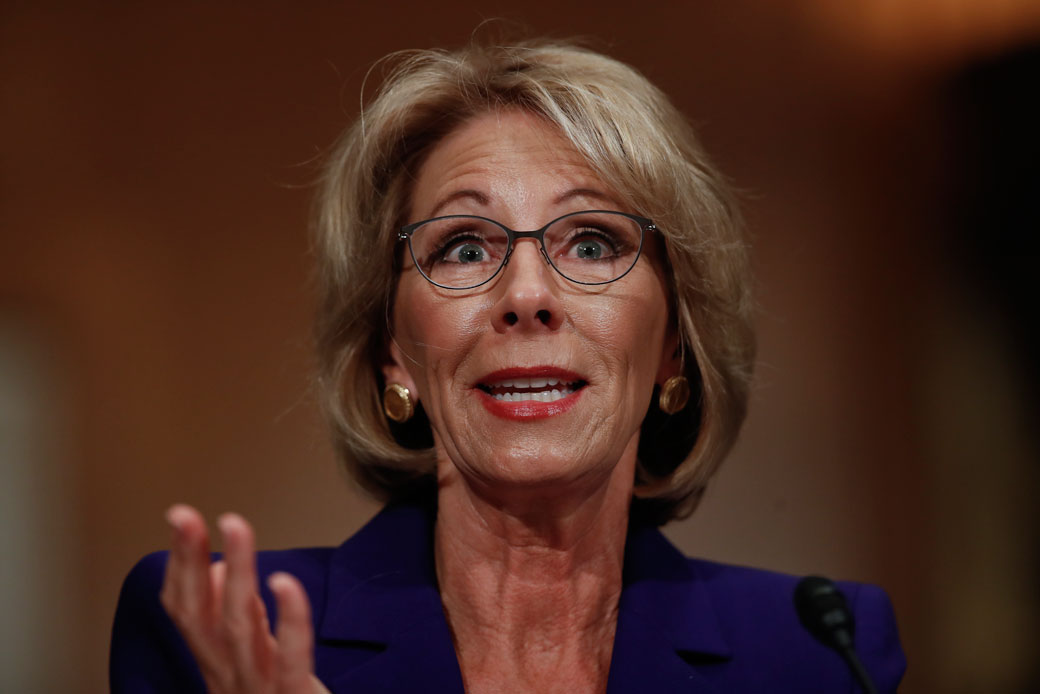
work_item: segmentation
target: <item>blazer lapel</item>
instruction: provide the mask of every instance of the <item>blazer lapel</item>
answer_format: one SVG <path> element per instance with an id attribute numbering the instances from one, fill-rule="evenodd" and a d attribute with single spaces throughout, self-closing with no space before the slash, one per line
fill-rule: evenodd
<path id="1" fill-rule="evenodd" d="M 732 654 L 721 629 L 706 589 L 691 568 L 688 560 L 665 539 L 657 529 L 637 525 L 631 530 L 626 543 L 622 594 L 619 605 L 619 615 L 608 685 L 608 694 L 638 691 L 661 693 L 676 692 L 718 692 L 706 675 L 706 668 L 729 659 Z"/>
<path id="2" fill-rule="evenodd" d="M 461 675 L 436 583 L 433 555 L 433 510 L 425 506 L 389 506 L 333 554 L 330 564 L 325 607 L 319 626 L 316 665 L 334 694 L 415 691 L 463 694 Z"/>
<path id="3" fill-rule="evenodd" d="M 333 694 L 399 694 L 403 692 L 419 692 L 435 694 L 463 694 L 464 690 L 451 635 L 442 616 L 414 621 L 411 629 L 394 635 L 383 651 L 373 655 L 369 659 L 355 667 L 325 680 Z"/>

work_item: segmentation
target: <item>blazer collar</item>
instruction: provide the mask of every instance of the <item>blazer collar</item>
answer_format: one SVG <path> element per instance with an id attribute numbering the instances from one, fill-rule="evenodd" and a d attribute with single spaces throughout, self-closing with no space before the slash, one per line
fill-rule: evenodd
<path id="1" fill-rule="evenodd" d="M 434 510 L 425 505 L 389 505 L 333 553 L 330 563 L 325 611 L 318 632 L 320 638 L 387 644 L 399 635 L 429 620 L 444 619 L 435 573 L 433 553 L 433 532 Z"/>
<path id="2" fill-rule="evenodd" d="M 720 659 L 728 658 L 732 655 L 711 600 L 706 581 L 691 562 L 669 542 L 657 528 L 648 526 L 636 526 L 630 529 L 625 551 L 623 589 L 619 607 L 621 612 L 628 612 L 654 627 L 675 650 Z"/>
<path id="3" fill-rule="evenodd" d="M 318 638 L 327 644 L 339 643 L 343 646 L 370 644 L 377 646 L 380 652 L 358 666 L 336 673 L 327 683 L 333 693 L 423 691 L 432 694 L 463 694 L 463 684 L 451 635 L 443 610 L 437 586 L 433 554 L 433 509 L 419 505 L 393 505 L 383 510 L 355 535 L 333 552 L 329 568 L 325 608 L 318 627 Z"/>
<path id="4" fill-rule="evenodd" d="M 424 668 L 431 677 L 446 677 L 461 684 L 450 634 L 438 592 L 433 553 L 433 527 L 436 510 L 430 505 L 390 505 L 334 552 L 330 562 L 325 609 L 318 628 L 319 639 L 378 644 L 397 650 L 411 644 L 430 662 Z M 625 549 L 622 592 L 608 691 L 688 691 L 692 680 L 699 681 L 701 691 L 713 690 L 697 673 L 694 664 L 730 659 L 732 653 L 723 635 L 705 583 L 692 564 L 654 527 L 635 525 L 629 531 Z"/>
<path id="5" fill-rule="evenodd" d="M 631 529 L 626 544 L 622 593 L 607 693 L 633 691 L 718 693 L 703 668 L 728 660 L 732 654 L 725 639 L 704 582 L 689 562 L 655 527 L 637 526 Z"/>

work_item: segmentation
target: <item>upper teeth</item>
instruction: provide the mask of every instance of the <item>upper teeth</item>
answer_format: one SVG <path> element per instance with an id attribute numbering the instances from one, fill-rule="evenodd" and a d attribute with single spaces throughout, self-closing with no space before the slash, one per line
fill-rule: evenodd
<path id="1" fill-rule="evenodd" d="M 567 396 L 574 392 L 576 383 L 564 381 L 553 377 L 534 377 L 530 378 L 518 378 L 508 379 L 486 385 L 491 395 L 498 400 L 515 401 L 538 400 L 545 402 L 550 402 Z"/>
<path id="2" fill-rule="evenodd" d="M 564 398 L 571 394 L 574 390 L 566 388 L 541 391 L 507 392 L 498 392 L 491 394 L 494 399 L 510 402 L 532 401 L 551 402 Z"/>
<path id="3" fill-rule="evenodd" d="M 549 377 L 541 377 L 537 378 L 516 378 L 491 384 L 490 387 L 497 388 L 543 388 L 557 385 L 562 382 L 558 379 Z"/>

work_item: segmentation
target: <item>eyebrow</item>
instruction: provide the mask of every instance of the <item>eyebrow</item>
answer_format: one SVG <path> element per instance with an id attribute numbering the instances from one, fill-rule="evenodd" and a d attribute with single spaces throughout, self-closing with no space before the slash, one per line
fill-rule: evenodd
<path id="1" fill-rule="evenodd" d="M 619 206 L 619 202 L 609 195 L 597 190 L 588 188 L 576 188 L 568 191 L 557 198 L 553 203 L 557 205 L 577 197 L 588 197 L 603 201 Z"/>
<path id="2" fill-rule="evenodd" d="M 490 198 L 483 192 L 473 189 L 462 189 L 451 193 L 436 204 L 429 214 L 430 218 L 436 217 L 442 209 L 452 202 L 462 199 L 470 199 L 482 206 L 490 205 Z M 554 200 L 554 205 L 558 205 L 578 197 L 587 197 L 607 202 L 620 207 L 619 203 L 613 197 L 595 189 L 585 188 L 576 188 L 567 191 Z"/>
<path id="3" fill-rule="evenodd" d="M 430 213 L 430 218 L 436 217 L 442 209 L 452 202 L 462 199 L 471 199 L 483 206 L 490 205 L 490 199 L 486 194 L 474 189 L 462 189 L 452 193 L 438 202 L 433 208 Z"/>

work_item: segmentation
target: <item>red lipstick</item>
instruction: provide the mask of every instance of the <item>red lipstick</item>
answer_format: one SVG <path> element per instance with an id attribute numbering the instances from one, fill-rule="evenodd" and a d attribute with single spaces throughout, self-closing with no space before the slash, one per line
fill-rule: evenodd
<path id="1" fill-rule="evenodd" d="M 552 366 L 537 366 L 533 367 L 513 367 L 492 372 L 483 377 L 474 389 L 483 406 L 492 414 L 505 419 L 518 420 L 530 420 L 548 418 L 567 411 L 577 402 L 587 382 L 578 373 Z M 536 398 L 553 398 L 547 402 Z M 555 389 L 556 395 L 550 395 Z"/>

